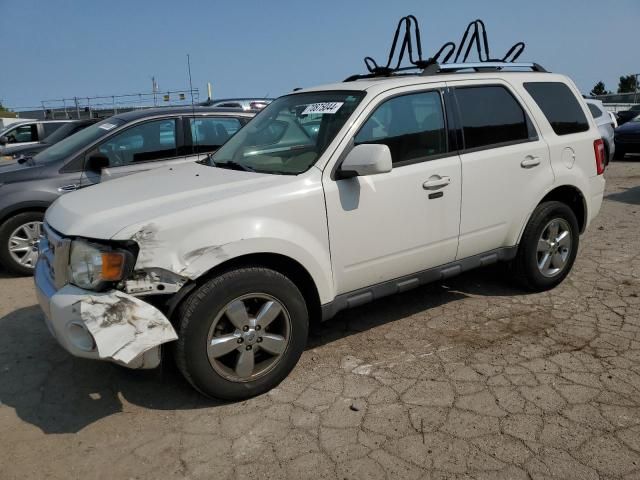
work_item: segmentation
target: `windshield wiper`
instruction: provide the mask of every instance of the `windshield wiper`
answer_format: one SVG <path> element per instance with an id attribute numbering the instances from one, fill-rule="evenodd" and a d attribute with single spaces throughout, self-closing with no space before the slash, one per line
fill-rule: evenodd
<path id="1" fill-rule="evenodd" d="M 254 172 L 256 171 L 252 168 L 232 160 L 227 161 L 223 162 L 216 162 L 211 158 L 212 165 L 219 168 L 224 168 L 245 171 Z"/>

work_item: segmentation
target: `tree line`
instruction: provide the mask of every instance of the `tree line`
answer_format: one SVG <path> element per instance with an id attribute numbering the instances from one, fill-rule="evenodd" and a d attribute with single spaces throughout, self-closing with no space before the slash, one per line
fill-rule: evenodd
<path id="1" fill-rule="evenodd" d="M 638 87 L 637 82 L 637 76 L 632 74 L 628 75 L 619 77 L 619 81 L 618 86 L 617 93 L 631 93 L 635 92 Z M 600 81 L 595 84 L 589 95 L 595 96 L 614 93 L 607 90 L 604 82 Z"/>

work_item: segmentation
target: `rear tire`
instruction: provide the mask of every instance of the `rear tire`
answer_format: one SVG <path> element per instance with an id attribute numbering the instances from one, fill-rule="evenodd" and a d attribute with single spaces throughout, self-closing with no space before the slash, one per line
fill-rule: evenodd
<path id="1" fill-rule="evenodd" d="M 570 272 L 576 257 L 579 244 L 579 227 L 575 214 L 565 203 L 555 201 L 541 203 L 534 211 L 524 231 L 514 263 L 515 274 L 518 281 L 526 288 L 532 291 L 543 291 L 551 289 L 563 281 Z"/>
<path id="2" fill-rule="evenodd" d="M 37 258 L 39 237 L 44 216 L 43 212 L 32 211 L 20 213 L 6 220 L 0 227 L 0 264 L 10 273 L 21 276 L 33 275 Z"/>
<path id="3" fill-rule="evenodd" d="M 243 400 L 263 393 L 275 387 L 287 376 L 297 363 L 306 345 L 309 319 L 307 307 L 303 296 L 292 281 L 280 273 L 263 267 L 246 267 L 224 273 L 201 286 L 186 299 L 179 311 L 179 338 L 175 345 L 175 357 L 178 367 L 187 380 L 199 391 L 207 396 L 228 400 Z"/>

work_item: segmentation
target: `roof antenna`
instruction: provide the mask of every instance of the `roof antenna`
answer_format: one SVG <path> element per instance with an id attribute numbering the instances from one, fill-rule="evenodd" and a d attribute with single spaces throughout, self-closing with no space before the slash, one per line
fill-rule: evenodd
<path id="1" fill-rule="evenodd" d="M 188 70 L 189 82 L 191 101 L 193 121 L 195 122 L 195 107 L 193 95 L 192 77 L 191 73 L 190 60 L 190 54 L 187 54 L 187 62 Z M 195 129 L 196 134 L 195 135 L 195 149 L 193 149 L 193 153 L 196 153 L 197 148 L 199 144 L 197 136 L 197 129 Z M 191 129 L 192 133 L 194 132 L 194 129 Z M 192 134 L 192 142 L 194 140 Z"/>

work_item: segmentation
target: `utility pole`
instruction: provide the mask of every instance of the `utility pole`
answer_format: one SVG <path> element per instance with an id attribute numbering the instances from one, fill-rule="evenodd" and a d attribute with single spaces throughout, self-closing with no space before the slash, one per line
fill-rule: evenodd
<path id="1" fill-rule="evenodd" d="M 634 100 L 634 104 L 637 104 L 638 88 L 638 78 L 640 77 L 640 73 L 637 73 L 633 74 L 635 78 Z"/>
<path id="2" fill-rule="evenodd" d="M 156 81 L 155 76 L 152 76 L 152 89 L 153 95 L 154 107 L 158 106 L 157 105 L 157 96 L 158 86 Z"/>

